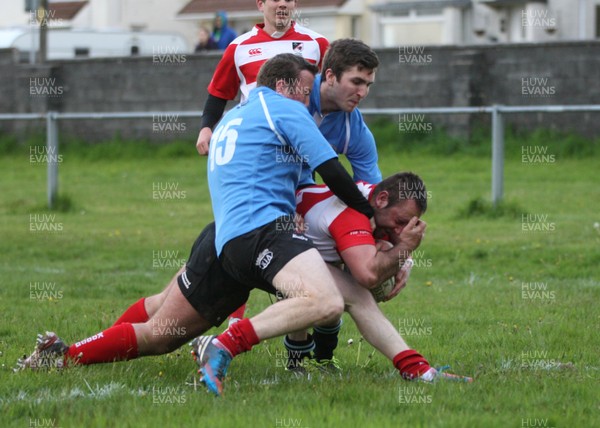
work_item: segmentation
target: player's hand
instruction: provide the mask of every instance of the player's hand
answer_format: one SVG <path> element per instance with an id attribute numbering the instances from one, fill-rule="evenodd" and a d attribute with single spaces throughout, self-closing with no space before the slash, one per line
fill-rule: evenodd
<path id="1" fill-rule="evenodd" d="M 408 258 L 405 262 L 402 267 L 398 272 L 395 277 L 395 286 L 390 292 L 384 299 L 384 301 L 388 301 L 392 299 L 398 295 L 405 287 L 407 283 L 413 264 L 412 258 Z"/>
<path id="2" fill-rule="evenodd" d="M 196 145 L 197 150 L 200 155 L 204 156 L 208 155 L 209 150 L 209 146 L 210 140 L 212 136 L 212 131 L 209 127 L 205 127 L 200 130 Z"/>
<path id="3" fill-rule="evenodd" d="M 424 221 L 419 219 L 415 215 L 403 229 L 399 236 L 401 243 L 405 246 L 407 250 L 412 251 L 418 247 L 420 243 L 423 238 L 427 224 Z"/>

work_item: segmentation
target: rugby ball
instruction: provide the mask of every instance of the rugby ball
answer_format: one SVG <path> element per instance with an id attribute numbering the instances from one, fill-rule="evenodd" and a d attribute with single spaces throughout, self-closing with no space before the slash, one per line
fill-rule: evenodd
<path id="1" fill-rule="evenodd" d="M 376 302 L 380 302 L 384 301 L 386 296 L 393 290 L 396 284 L 395 280 L 396 276 L 393 276 L 370 290 L 375 299 Z M 411 270 L 414 263 L 412 258 L 408 257 L 403 264 L 401 268 L 405 273 L 404 281 L 408 281 Z M 387 249 L 393 247 L 393 244 L 387 241 L 383 240 L 377 240 L 376 245 L 378 250 Z"/>
<path id="2" fill-rule="evenodd" d="M 376 302 L 380 302 L 384 301 L 386 296 L 392 291 L 395 286 L 395 275 L 375 287 L 370 289 L 370 291 L 375 299 Z"/>
<path id="3" fill-rule="evenodd" d="M 392 276 L 377 286 L 370 289 L 370 291 L 375 299 L 376 302 L 380 302 L 384 301 L 386 296 L 392 291 L 395 286 L 395 276 Z M 386 250 L 394 246 L 389 241 L 381 240 L 376 240 L 376 246 L 378 250 Z"/>

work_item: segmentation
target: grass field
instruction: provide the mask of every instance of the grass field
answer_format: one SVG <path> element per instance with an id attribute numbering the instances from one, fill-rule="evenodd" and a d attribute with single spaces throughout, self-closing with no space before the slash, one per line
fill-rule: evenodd
<path id="1" fill-rule="evenodd" d="M 345 368 L 342 377 L 315 377 L 310 381 L 293 379 L 282 368 L 284 349 L 280 338 L 265 342 L 234 361 L 229 372 L 224 396 L 217 399 L 187 384 L 196 373 L 187 348 L 165 356 L 45 373 L 11 372 L 18 357 L 33 350 L 36 334 L 50 329 L 71 343 L 106 328 L 137 298 L 159 292 L 185 258 L 198 232 L 212 219 L 206 182 L 205 162 L 190 151 L 188 156 L 89 158 L 76 151 L 66 151 L 60 165 L 60 187 L 67 210 L 51 212 L 45 209 L 45 162 L 31 162 L 29 150 L 15 150 L 0 157 L 2 189 L 0 196 L 0 314 L 0 403 L 3 427 L 130 427 L 163 426 L 246 427 L 583 427 L 600 426 L 599 371 L 600 225 L 599 159 L 555 158 L 555 162 L 524 162 L 518 155 L 507 158 L 505 177 L 506 210 L 499 217 L 472 202 L 490 197 L 490 160 L 484 156 L 400 153 L 390 146 L 381 149 L 381 166 L 385 176 L 399 170 L 412 170 L 422 176 L 431 192 L 427 236 L 417 253 L 409 285 L 397 298 L 381 307 L 411 345 L 436 365 L 450 364 L 455 372 L 475 376 L 474 384 L 415 384 L 402 381 L 390 363 L 362 341 L 350 318 L 346 316 L 337 355 Z M 257 291 L 249 300 L 250 316 L 270 304 L 267 295 Z"/>

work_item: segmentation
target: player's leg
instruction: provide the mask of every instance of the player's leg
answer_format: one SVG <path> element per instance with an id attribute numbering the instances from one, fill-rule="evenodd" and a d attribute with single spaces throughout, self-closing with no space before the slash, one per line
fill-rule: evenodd
<path id="1" fill-rule="evenodd" d="M 452 380 L 471 382 L 472 378 L 453 375 L 446 373 L 442 373 L 431 367 L 425 358 L 417 352 L 409 347 L 399 333 L 381 311 L 370 292 L 359 284 L 347 273 L 333 266 L 329 266 L 332 275 L 336 281 L 336 285 L 343 296 L 347 310 L 355 322 L 360 332 L 365 339 L 391 361 L 403 378 L 410 380 L 417 379 L 427 381 L 432 381 L 440 377 Z"/>
<path id="2" fill-rule="evenodd" d="M 340 291 L 344 299 L 346 311 L 350 313 L 360 332 L 367 342 L 368 342 L 384 355 L 391 360 L 399 353 L 409 349 L 409 347 L 392 324 L 381 311 L 371 294 L 368 290 L 357 283 L 351 275 L 333 266 L 329 266 L 330 271 L 336 282 L 336 285 Z"/>
<path id="3" fill-rule="evenodd" d="M 84 365 L 128 360 L 147 355 L 156 355 L 170 352 L 197 335 L 202 333 L 212 326 L 210 322 L 196 311 L 182 293 L 177 285 L 177 281 L 174 277 L 168 288 L 169 292 L 154 317 L 144 323 L 133 324 L 125 322 L 111 327 L 94 335 L 68 346 L 53 333 L 48 333 L 40 338 L 36 350 L 28 359 L 21 361 L 20 366 L 34 369 L 53 366 L 60 367 L 67 365 Z"/>
<path id="4" fill-rule="evenodd" d="M 171 352 L 212 327 L 211 323 L 198 313 L 182 293 L 176 282 L 171 284 L 168 294 L 163 303 L 153 317 L 145 323 L 133 325 L 135 329 L 139 356 L 152 355 L 159 355 Z"/>
<path id="5" fill-rule="evenodd" d="M 303 371 L 305 364 L 309 364 L 323 371 L 330 372 L 341 372 L 341 366 L 338 360 L 334 356 L 334 352 L 338 344 L 338 337 L 342 322 L 341 318 L 328 325 L 314 326 L 312 335 L 306 330 L 290 333 L 285 336 L 283 341 L 287 352 L 287 358 L 286 369 L 289 370 Z"/>
<path id="6" fill-rule="evenodd" d="M 289 333 L 285 336 L 283 342 L 286 349 L 287 357 L 286 370 L 293 371 L 300 373 L 304 372 L 306 363 L 312 358 L 312 351 L 314 350 L 315 346 L 312 335 L 311 336 L 306 329 L 301 331 Z"/>
<path id="7" fill-rule="evenodd" d="M 276 274 L 273 279 L 273 287 L 285 295 L 286 299 L 277 302 L 250 319 L 243 320 L 233 325 L 225 332 L 217 338 L 228 350 L 234 356 L 245 351 L 258 342 L 250 344 L 243 337 L 250 336 L 259 341 L 282 335 L 288 332 L 301 330 L 315 324 L 326 324 L 339 317 L 343 309 L 343 301 L 333 282 L 333 278 L 317 250 L 313 248 L 299 254 L 285 264 Z M 236 331 L 245 326 L 253 333 L 247 335 L 242 331 Z M 230 331 L 235 329 L 234 334 Z M 310 265 L 310 269 L 305 268 Z"/>
<path id="8" fill-rule="evenodd" d="M 177 283 L 177 277 L 174 277 L 167 288 L 168 292 L 162 304 L 154 316 L 144 323 L 131 324 L 125 323 L 112 327 L 98 335 L 98 340 L 84 341 L 80 346 L 73 345 L 66 354 L 78 364 L 90 364 L 124 360 L 150 355 L 159 355 L 173 351 L 191 339 L 207 330 L 213 325 L 197 311 L 184 296 Z"/>
<path id="9" fill-rule="evenodd" d="M 288 262 L 275 276 L 273 280 L 273 286 L 288 298 L 271 305 L 250 320 L 258 337 L 262 340 L 282 335 L 288 332 L 307 328 L 315 324 L 326 324 L 338 319 L 343 310 L 343 301 L 334 284 L 334 280 L 325 263 L 316 249 L 311 249 L 298 255 Z"/>
<path id="10" fill-rule="evenodd" d="M 248 298 L 248 290 L 239 288 L 222 270 L 214 249 L 214 224 L 210 224 L 200 235 L 194 244 L 190 258 L 184 270 L 173 278 L 166 288 L 167 292 L 162 304 L 153 317 L 144 323 L 121 323 L 68 347 L 53 333 L 40 337 L 36 349 L 31 357 L 22 361 L 22 366 L 37 368 L 39 360 L 53 358 L 58 361 L 56 365 L 62 366 L 65 354 L 73 363 L 88 364 L 130 359 L 145 355 L 152 355 L 169 352 L 212 326 L 218 326 L 232 311 Z"/>
<path id="11" fill-rule="evenodd" d="M 293 230 L 293 228 L 277 227 L 279 219 L 251 232 L 229 241 L 225 246 L 221 255 L 221 261 L 225 270 L 242 283 L 251 283 L 261 288 L 279 291 L 287 298 L 267 307 L 264 311 L 250 319 L 244 319 L 232 325 L 222 334 L 212 341 L 210 351 L 202 369 L 203 379 L 211 392 L 219 395 L 222 390 L 222 383 L 231 359 L 238 354 L 247 351 L 262 340 L 303 329 L 315 324 L 326 324 L 338 318 L 343 310 L 343 301 L 333 282 L 333 278 L 318 252 L 306 237 L 291 232 L 282 234 L 281 230 Z"/>
<path id="12" fill-rule="evenodd" d="M 273 286 L 288 298 L 277 302 L 250 319 L 246 318 L 230 326 L 227 330 L 212 341 L 204 353 L 205 357 L 201 370 L 202 376 L 201 380 L 211 392 L 219 396 L 222 392 L 224 379 L 232 358 L 241 353 L 248 351 L 262 340 L 282 335 L 288 332 L 300 330 L 319 323 L 325 324 L 340 317 L 343 307 L 343 300 L 333 283 L 333 279 L 320 255 L 316 249 L 311 249 L 294 257 L 273 277 Z M 294 291 L 289 291 L 292 283 Z"/>
<path id="13" fill-rule="evenodd" d="M 246 307 L 246 303 L 244 303 L 244 304 L 234 311 L 229 317 L 229 325 L 239 321 L 244 318 Z"/>
<path id="14" fill-rule="evenodd" d="M 173 283 L 171 280 L 164 289 L 158 294 L 143 298 L 137 301 L 126 310 L 115 322 L 113 326 L 126 322 L 131 323 L 143 323 L 149 320 L 158 310 L 166 298 Z M 184 271 L 185 267 L 184 265 L 175 275 L 175 278 Z"/>

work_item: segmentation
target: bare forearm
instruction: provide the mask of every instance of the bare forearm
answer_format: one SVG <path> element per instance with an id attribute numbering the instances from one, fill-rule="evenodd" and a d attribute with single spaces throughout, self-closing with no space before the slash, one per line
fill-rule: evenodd
<path id="1" fill-rule="evenodd" d="M 370 260 L 366 263 L 369 274 L 370 281 L 366 284 L 361 284 L 368 288 L 373 288 L 385 280 L 397 274 L 399 270 L 407 259 L 411 256 L 412 250 L 402 243 L 386 250 L 378 250 Z"/>
<path id="2" fill-rule="evenodd" d="M 377 286 L 387 279 L 397 274 L 400 269 L 403 265 L 406 259 L 410 257 L 412 250 L 402 243 L 388 249 L 379 249 L 364 263 L 363 274 L 356 275 L 358 281 L 363 287 L 372 288 Z M 352 272 L 352 267 L 349 268 Z"/>
<path id="3" fill-rule="evenodd" d="M 376 246 L 370 245 L 362 245 L 349 248 L 340 252 L 341 257 L 348 266 L 353 275 L 362 286 L 368 288 L 373 288 L 385 280 L 397 274 L 404 263 L 411 255 L 412 251 L 419 246 L 425 230 L 426 226 L 425 222 L 419 221 L 418 217 L 413 217 L 403 229 L 395 246 L 387 241 L 379 241 Z M 386 244 L 387 248 L 383 248 Z"/>

